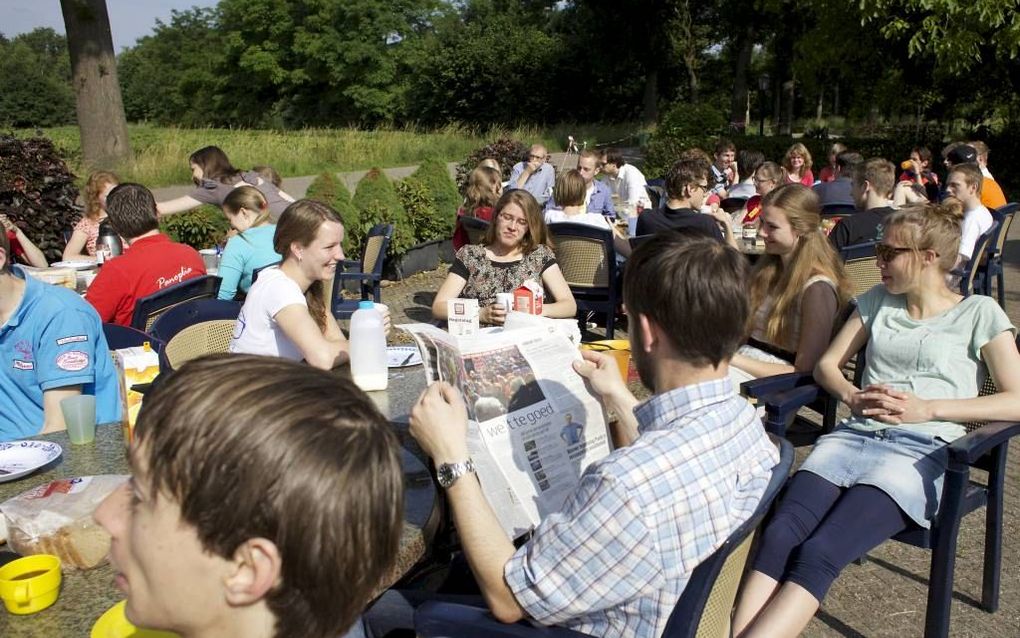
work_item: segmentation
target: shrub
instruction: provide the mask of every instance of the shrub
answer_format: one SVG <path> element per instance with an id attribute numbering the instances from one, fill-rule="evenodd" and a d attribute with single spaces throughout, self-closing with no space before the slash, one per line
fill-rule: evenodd
<path id="1" fill-rule="evenodd" d="M 186 244 L 198 250 L 212 247 L 221 242 L 230 228 L 229 223 L 219 208 L 209 205 L 205 205 L 198 208 L 182 213 L 163 216 L 160 222 L 160 230 L 169 236 L 175 241 Z"/>
<path id="2" fill-rule="evenodd" d="M 50 261 L 60 261 L 64 246 L 62 231 L 71 229 L 81 214 L 81 209 L 76 203 L 78 191 L 74 184 L 75 177 L 58 154 L 50 140 L 38 137 L 22 140 L 6 135 L 0 135 L 0 211 L 21 228 L 33 243 L 37 245 Z"/>
<path id="3" fill-rule="evenodd" d="M 392 259 L 400 258 L 415 243 L 414 231 L 392 183 L 380 169 L 372 168 L 359 183 L 352 201 L 359 214 L 359 223 L 358 236 L 363 239 L 374 224 L 382 223 L 394 224 L 394 231 L 387 252 L 387 258 Z M 359 245 L 357 254 L 361 255 L 362 245 Z"/>
<path id="4" fill-rule="evenodd" d="M 320 201 L 329 205 L 339 213 L 343 221 L 345 232 L 343 244 L 344 253 L 350 260 L 360 257 L 364 235 L 361 231 L 360 213 L 353 203 L 351 195 L 345 184 L 331 172 L 324 172 L 314 178 L 306 192 L 306 198 Z"/>
<path id="5" fill-rule="evenodd" d="M 432 191 L 419 179 L 413 175 L 395 183 L 397 193 L 407 214 L 414 233 L 415 243 L 419 243 L 436 239 L 445 239 L 451 236 L 450 225 L 438 211 Z"/>
<path id="6" fill-rule="evenodd" d="M 508 179 L 514 165 L 524 160 L 529 147 L 519 140 L 508 138 L 500 138 L 494 142 L 478 149 L 473 152 L 462 162 L 456 168 L 456 181 L 458 190 L 463 193 L 466 183 L 468 174 L 476 167 L 481 160 L 488 158 L 496 159 L 499 163 L 503 179 Z"/>
<path id="7" fill-rule="evenodd" d="M 430 223 L 422 225 L 428 227 L 437 226 L 437 232 L 428 236 L 421 234 L 416 235 L 420 241 L 441 237 L 446 238 L 451 236 L 456 218 L 456 213 L 463 199 L 459 192 L 455 183 L 450 177 L 448 169 L 445 163 L 435 158 L 428 158 L 423 161 L 412 176 L 421 182 L 431 193 L 436 219 Z M 405 207 L 407 211 L 412 217 L 412 223 L 416 223 L 411 209 Z"/>
<path id="8" fill-rule="evenodd" d="M 646 176 L 650 179 L 663 174 L 675 161 L 683 150 L 698 147 L 711 154 L 716 139 L 727 132 L 727 120 L 722 111 L 714 106 L 706 104 L 694 105 L 679 103 L 670 108 L 661 119 L 648 145 L 644 170 Z"/>

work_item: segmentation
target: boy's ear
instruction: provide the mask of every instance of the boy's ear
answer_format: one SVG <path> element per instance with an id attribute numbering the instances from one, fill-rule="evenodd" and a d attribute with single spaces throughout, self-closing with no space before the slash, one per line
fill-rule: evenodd
<path id="1" fill-rule="evenodd" d="M 280 580 L 282 571 L 282 560 L 275 544 L 268 539 L 257 537 L 246 541 L 239 546 L 232 557 L 232 568 L 224 581 L 225 596 L 228 603 L 237 606 L 254 604 L 265 598 Z"/>

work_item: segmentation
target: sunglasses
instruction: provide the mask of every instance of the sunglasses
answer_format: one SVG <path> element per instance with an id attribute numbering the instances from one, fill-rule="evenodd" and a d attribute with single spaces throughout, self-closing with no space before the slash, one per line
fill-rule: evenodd
<path id="1" fill-rule="evenodd" d="M 890 262 L 901 253 L 912 252 L 913 248 L 903 247 L 895 247 L 880 243 L 876 245 L 875 249 L 877 258 L 885 262 Z"/>

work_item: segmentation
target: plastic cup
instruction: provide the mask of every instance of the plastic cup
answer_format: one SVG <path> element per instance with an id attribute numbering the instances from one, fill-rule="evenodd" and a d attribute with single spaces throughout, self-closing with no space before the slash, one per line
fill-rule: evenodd
<path id="1" fill-rule="evenodd" d="M 199 252 L 202 257 L 205 267 L 207 271 L 217 269 L 218 265 L 218 257 L 216 249 L 201 249 Z"/>
<path id="2" fill-rule="evenodd" d="M 95 437 L 96 419 L 96 410 L 95 395 L 76 395 L 61 400 L 60 404 L 69 438 L 72 444 L 80 445 L 92 443 Z"/>
<path id="3" fill-rule="evenodd" d="M 514 297 L 513 293 L 497 293 L 495 296 L 495 303 L 503 306 L 507 313 L 514 309 Z"/>
<path id="4" fill-rule="evenodd" d="M 60 561 L 57 556 L 46 554 L 39 554 L 15 560 L 0 568 L 0 598 L 9 612 L 18 615 L 31 614 L 42 610 L 52 605 L 58 597 L 62 578 Z"/>
<path id="5" fill-rule="evenodd" d="M 638 215 L 634 215 L 627 218 L 627 228 L 628 236 L 633 237 L 637 235 L 636 228 L 637 227 Z"/>

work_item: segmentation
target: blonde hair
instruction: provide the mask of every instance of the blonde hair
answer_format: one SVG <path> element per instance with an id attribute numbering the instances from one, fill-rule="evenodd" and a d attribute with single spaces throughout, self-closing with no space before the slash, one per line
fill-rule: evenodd
<path id="1" fill-rule="evenodd" d="M 841 260 L 820 228 L 821 218 L 819 197 L 809 188 L 795 183 L 781 185 L 762 198 L 762 208 L 772 208 L 781 210 L 799 240 L 785 266 L 779 255 L 762 255 L 752 271 L 750 290 L 752 321 L 757 310 L 770 298 L 772 303 L 765 321 L 764 330 L 767 341 L 790 350 L 795 350 L 791 330 L 805 284 L 812 276 L 823 275 L 835 283 L 839 312 L 843 309 L 851 297 L 852 286 L 844 271 Z"/>
<path id="2" fill-rule="evenodd" d="M 583 205 L 587 188 L 583 177 L 578 169 L 572 169 L 560 175 L 556 180 L 553 192 L 553 199 L 557 206 L 561 207 L 568 206 L 576 206 Z"/>
<path id="3" fill-rule="evenodd" d="M 119 177 L 114 173 L 106 171 L 100 171 L 91 174 L 88 179 L 85 186 L 84 201 L 85 206 L 84 211 L 84 216 L 93 221 L 98 219 L 102 210 L 102 204 L 100 200 L 100 196 L 107 185 L 118 185 L 120 181 Z"/>
<path id="4" fill-rule="evenodd" d="M 961 234 L 961 226 L 964 215 L 962 203 L 953 198 L 947 198 L 942 204 L 917 204 L 902 208 L 889 214 L 884 221 L 884 235 L 888 236 L 891 230 L 897 229 L 899 238 L 916 254 L 922 251 L 933 250 L 937 256 L 940 269 L 946 273 L 952 270 L 958 257 Z"/>
<path id="5" fill-rule="evenodd" d="M 796 174 L 798 178 L 802 177 L 806 172 L 812 168 L 812 157 L 806 146 L 799 142 L 790 146 L 783 158 L 782 165 L 788 174 L 795 174 L 792 167 L 792 157 L 796 155 L 802 157 L 804 161 L 802 172 Z"/>
<path id="6" fill-rule="evenodd" d="M 263 193 L 255 187 L 246 185 L 234 188 L 224 200 L 221 206 L 225 214 L 232 216 L 237 215 L 242 208 L 257 212 L 257 216 L 250 226 L 254 227 L 267 223 L 270 219 L 270 213 L 267 200 Z"/>
<path id="7" fill-rule="evenodd" d="M 495 193 L 495 186 L 501 183 L 501 176 L 498 170 L 487 166 L 480 165 L 469 173 L 467 185 L 465 192 L 465 200 L 464 210 L 466 214 L 473 216 L 476 208 L 483 207 L 493 207 L 498 199 Z"/>

